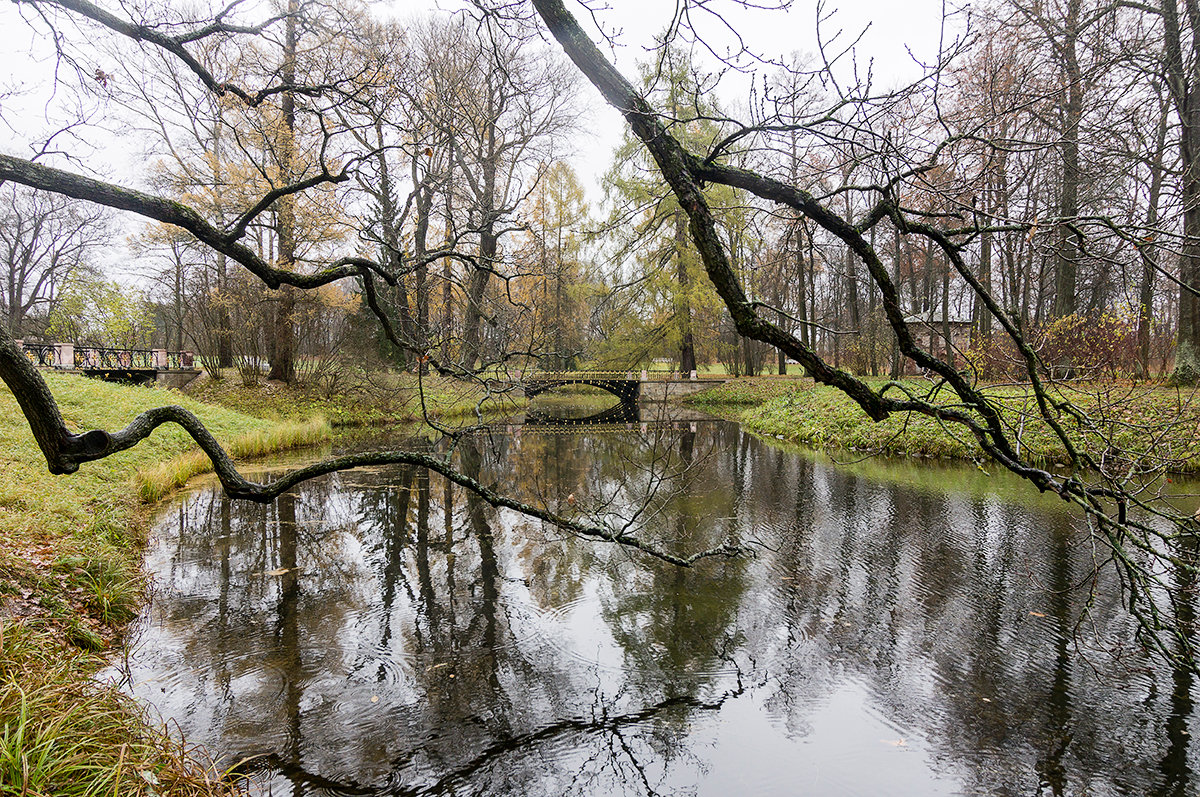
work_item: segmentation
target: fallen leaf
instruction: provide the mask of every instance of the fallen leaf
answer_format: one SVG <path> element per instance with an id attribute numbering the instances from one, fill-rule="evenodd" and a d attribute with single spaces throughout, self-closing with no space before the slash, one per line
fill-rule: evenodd
<path id="1" fill-rule="evenodd" d="M 1033 611 L 1029 611 L 1029 615 L 1037 617 L 1042 618 L 1046 617 L 1046 614 L 1039 612 Z"/>
<path id="2" fill-rule="evenodd" d="M 893 746 L 898 747 L 902 747 L 907 745 L 906 740 L 902 738 L 899 739 L 891 740 L 884 739 L 880 740 L 883 743 Z"/>
<path id="3" fill-rule="evenodd" d="M 373 695 L 370 699 L 370 703 L 375 703 L 379 702 L 379 698 L 380 699 L 378 695 Z"/>

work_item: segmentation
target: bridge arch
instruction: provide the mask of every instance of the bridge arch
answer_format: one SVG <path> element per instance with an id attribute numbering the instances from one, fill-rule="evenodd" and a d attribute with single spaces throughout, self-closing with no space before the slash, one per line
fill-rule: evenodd
<path id="1" fill-rule="evenodd" d="M 539 374 L 525 380 L 523 384 L 526 397 L 531 398 L 556 387 L 575 384 L 589 385 L 606 391 L 620 399 L 623 403 L 636 402 L 640 394 L 641 380 L 628 375 L 614 376 L 581 373 L 577 374 L 565 373 L 563 374 Z"/>

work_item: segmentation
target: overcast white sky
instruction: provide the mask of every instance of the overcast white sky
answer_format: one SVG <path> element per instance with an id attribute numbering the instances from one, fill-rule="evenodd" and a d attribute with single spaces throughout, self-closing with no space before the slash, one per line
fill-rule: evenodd
<path id="1" fill-rule="evenodd" d="M 842 42 L 864 33 L 856 51 L 859 70 L 871 63 L 877 87 L 884 88 L 904 83 L 920 74 L 916 61 L 935 62 L 942 35 L 943 0 L 844 0 L 821 28 L 826 40 L 841 29 Z M 10 90 L 50 85 L 55 64 L 50 43 L 33 38 L 15 3 L 0 3 L 0 150 L 28 157 L 28 140 L 38 131 L 52 128 L 61 120 L 46 117 L 46 92 L 34 90 L 16 97 Z M 796 0 L 788 13 L 743 8 L 733 0 L 709 2 L 725 21 L 699 13 L 694 18 L 714 48 L 733 45 L 734 39 L 724 27 L 725 22 L 736 29 L 748 46 L 763 57 L 785 60 L 791 52 L 810 53 L 816 50 L 816 0 Z M 628 76 L 636 75 L 636 62 L 646 60 L 654 38 L 668 26 L 676 9 L 676 0 L 608 0 L 610 7 L 596 15 L 608 31 L 616 33 L 616 65 Z M 600 199 L 599 182 L 622 135 L 624 122 L 585 81 L 584 89 L 590 114 L 586 133 L 575 142 L 574 162 L 594 206 Z M 128 137 L 105 137 L 103 130 L 91 130 L 87 135 L 113 163 L 141 164 L 142 154 Z M 450 9 L 460 6 L 460 0 L 394 0 L 376 6 L 402 17 L 435 7 Z M 736 101 L 746 90 L 733 79 L 723 87 L 725 105 Z M 136 187 L 138 181 L 125 165 L 109 178 Z M 104 6 L 115 6 L 114 0 L 98 0 Z M 951 29 L 962 28 L 961 14 Z"/>

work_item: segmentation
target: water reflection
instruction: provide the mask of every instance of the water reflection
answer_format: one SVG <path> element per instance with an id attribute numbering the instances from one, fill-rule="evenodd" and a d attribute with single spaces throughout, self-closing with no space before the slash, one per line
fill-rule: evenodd
<path id="1" fill-rule="evenodd" d="M 497 511 L 438 477 L 404 467 L 354 472 L 307 484 L 268 507 L 230 503 L 211 491 L 192 494 L 162 524 L 147 559 L 159 585 L 131 670 L 135 691 L 226 760 L 252 756 L 264 794 L 1090 794 L 1187 794 L 1194 784 L 1192 673 L 1141 659 L 1115 589 L 1100 581 L 1087 624 L 1079 625 L 1093 560 L 1086 536 L 1055 503 L 1014 504 L 987 492 L 956 488 L 956 470 L 947 470 L 938 490 L 870 478 L 762 443 L 727 423 L 690 421 L 592 435 L 546 430 L 498 431 L 459 443 L 458 463 L 468 474 L 562 508 L 636 519 L 657 544 L 695 550 L 732 540 L 755 541 L 758 555 L 680 570 L 609 546 L 575 540 L 507 511 Z M 1194 572 L 1179 570 L 1180 623 L 1194 624 Z"/>

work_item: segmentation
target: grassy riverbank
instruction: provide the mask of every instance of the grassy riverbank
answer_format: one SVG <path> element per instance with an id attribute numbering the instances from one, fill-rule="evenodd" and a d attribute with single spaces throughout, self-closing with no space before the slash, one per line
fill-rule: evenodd
<path id="1" fill-rule="evenodd" d="M 223 406 L 260 418 L 294 421 L 306 420 L 316 412 L 327 418 L 334 427 L 350 427 L 422 421 L 426 413 L 444 422 L 459 418 L 474 419 L 477 413 L 486 414 L 509 412 L 525 403 L 524 398 L 517 399 L 502 393 L 488 395 L 479 385 L 431 375 L 419 379 L 410 373 L 380 373 L 344 379 L 333 391 L 300 385 L 292 386 L 264 381 L 254 385 L 246 386 L 233 370 L 228 370 L 220 381 L 203 376 L 186 389 L 187 394 L 202 402 Z"/>
<path id="2" fill-rule="evenodd" d="M 903 413 L 876 424 L 851 400 L 835 388 L 814 385 L 811 380 L 739 379 L 692 396 L 686 403 L 738 420 L 748 430 L 820 449 L 847 449 L 905 456 L 977 459 L 983 454 L 974 438 L 961 427 L 940 423 L 923 415 Z M 1099 459 L 1111 450 L 1110 443 L 1178 472 L 1200 472 L 1200 395 L 1159 386 L 1103 383 L 1061 385 L 1056 398 L 1068 400 L 1083 413 L 1081 417 L 1061 411 L 1060 422 L 1076 445 Z M 1051 465 L 1066 461 L 1064 448 L 1048 424 L 1038 414 L 1036 402 L 1024 385 L 995 385 L 984 389 L 1001 409 L 1001 417 L 1024 454 L 1038 464 Z M 909 387 L 923 394 L 931 384 L 916 380 Z M 952 404 L 948 391 L 943 391 L 940 400 Z"/>
<path id="3" fill-rule="evenodd" d="M 156 499 L 204 468 L 186 434 L 176 427 L 163 427 L 133 449 L 81 467 L 78 474 L 51 476 L 12 395 L 0 387 L 0 795 L 209 795 L 227 790 L 216 775 L 185 755 L 181 742 L 155 727 L 132 700 L 90 678 L 123 643 L 122 630 L 137 612 L 145 587 L 139 564 L 150 512 L 141 495 Z M 114 385 L 81 377 L 47 376 L 68 424 L 77 430 L 119 428 L 144 409 L 165 404 L 181 404 L 200 416 L 223 444 L 237 455 L 257 455 L 326 438 L 330 428 L 322 419 L 282 424 L 199 402 L 171 391 Z"/>

